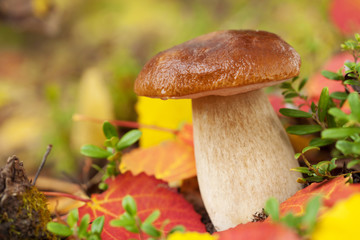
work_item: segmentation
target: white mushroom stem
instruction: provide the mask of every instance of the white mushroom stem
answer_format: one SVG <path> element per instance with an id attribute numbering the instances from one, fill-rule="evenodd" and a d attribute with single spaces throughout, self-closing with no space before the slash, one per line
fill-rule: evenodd
<path id="1" fill-rule="evenodd" d="M 300 174 L 289 170 L 299 165 L 294 157 L 294 153 L 285 131 L 262 89 L 230 96 L 208 96 L 192 100 L 193 111 L 194 141 L 197 172 L 201 194 L 206 208 L 214 225 L 217 230 L 225 230 L 239 224 L 251 221 L 255 213 L 260 213 L 268 197 L 274 197 L 283 202 L 301 188 L 296 181 Z"/>

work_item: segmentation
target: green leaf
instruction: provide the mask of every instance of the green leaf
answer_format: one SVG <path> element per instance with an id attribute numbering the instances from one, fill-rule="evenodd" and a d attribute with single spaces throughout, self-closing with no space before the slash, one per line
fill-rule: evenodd
<path id="1" fill-rule="evenodd" d="M 359 122 L 360 120 L 360 101 L 359 96 L 357 92 L 354 92 L 349 94 L 348 98 L 349 106 L 350 104 L 351 113 Z"/>
<path id="2" fill-rule="evenodd" d="M 360 142 L 351 142 L 344 140 L 341 140 L 337 141 L 336 145 L 335 145 L 337 149 L 341 151 L 344 155 L 348 155 L 355 154 L 357 155 L 360 154 Z"/>
<path id="3" fill-rule="evenodd" d="M 329 100 L 329 90 L 326 86 L 322 91 L 320 95 L 320 98 L 318 104 L 318 117 L 320 122 L 324 122 L 327 112 Z"/>
<path id="4" fill-rule="evenodd" d="M 318 176 L 310 176 L 312 177 L 307 177 L 304 179 L 308 182 L 322 182 L 324 179 L 324 177 Z"/>
<path id="5" fill-rule="evenodd" d="M 103 230 L 105 217 L 103 216 L 101 216 L 97 218 L 92 222 L 91 231 L 93 233 L 101 234 L 102 230 Z"/>
<path id="6" fill-rule="evenodd" d="M 72 228 L 77 224 L 79 218 L 78 209 L 74 209 L 70 211 L 67 217 L 67 223 L 71 229 Z"/>
<path id="7" fill-rule="evenodd" d="M 278 200 L 272 197 L 273 198 L 270 198 L 266 201 L 264 210 L 267 215 L 271 216 L 271 217 L 274 222 L 279 222 L 280 216 L 279 208 L 279 204 Z"/>
<path id="8" fill-rule="evenodd" d="M 125 213 L 121 215 L 119 219 L 112 220 L 110 221 L 110 225 L 114 227 L 122 227 L 126 229 L 131 232 L 135 233 L 139 233 L 139 229 L 137 227 L 135 218 L 132 216 L 127 212 L 125 212 Z"/>
<path id="9" fill-rule="evenodd" d="M 311 104 L 311 109 L 313 113 L 315 113 L 317 108 L 316 104 L 313 102 Z"/>
<path id="10" fill-rule="evenodd" d="M 299 110 L 294 109 L 282 108 L 278 111 L 283 115 L 288 117 L 303 118 L 311 118 L 313 114 Z"/>
<path id="11" fill-rule="evenodd" d="M 125 211 L 131 215 L 132 216 L 136 216 L 137 212 L 137 208 L 135 200 L 129 195 L 128 195 L 124 197 L 122 201 L 122 205 Z"/>
<path id="12" fill-rule="evenodd" d="M 302 223 L 306 225 L 307 227 L 308 232 L 311 232 L 315 225 L 317 218 L 318 213 L 320 208 L 322 204 L 322 197 L 320 196 L 314 196 L 316 197 L 312 197 L 308 202 L 305 208 L 305 212 L 303 216 L 302 217 Z"/>
<path id="13" fill-rule="evenodd" d="M 78 233 L 78 234 L 80 238 L 83 238 L 87 237 L 88 233 L 87 235 L 87 231 L 89 224 L 90 220 L 90 216 L 91 215 L 87 214 L 83 216 L 80 222 Z"/>
<path id="14" fill-rule="evenodd" d="M 280 88 L 285 89 L 291 89 L 292 87 L 291 83 L 287 81 L 285 82 L 283 82 L 280 86 Z"/>
<path id="15" fill-rule="evenodd" d="M 141 131 L 137 130 L 132 130 L 128 132 L 121 138 L 116 147 L 118 151 L 120 151 L 128 147 L 134 143 L 140 138 L 142 134 Z"/>
<path id="16" fill-rule="evenodd" d="M 342 100 L 346 100 L 348 95 L 346 92 L 334 92 L 330 94 L 330 97 L 335 99 Z"/>
<path id="17" fill-rule="evenodd" d="M 344 84 L 355 85 L 356 86 L 360 86 L 360 82 L 356 80 L 348 80 L 344 81 Z"/>
<path id="18" fill-rule="evenodd" d="M 309 146 L 321 147 L 324 146 L 334 143 L 334 140 L 330 139 L 323 139 L 319 138 L 315 138 L 311 140 L 309 144 Z"/>
<path id="19" fill-rule="evenodd" d="M 144 223 L 148 224 L 152 224 L 160 215 L 160 211 L 158 210 L 154 210 L 144 221 L 143 223 L 146 224 Z"/>
<path id="20" fill-rule="evenodd" d="M 107 121 L 106 120 L 103 124 L 103 132 L 105 136 L 107 139 L 111 139 L 113 137 L 118 137 L 118 133 L 116 127 L 112 125 L 112 124 Z"/>
<path id="21" fill-rule="evenodd" d="M 180 232 L 184 233 L 186 230 L 184 226 L 180 225 L 177 225 L 172 228 L 170 230 L 168 234 L 169 235 L 175 232 Z"/>
<path id="22" fill-rule="evenodd" d="M 307 82 L 308 80 L 308 78 L 304 78 L 300 83 L 298 87 L 298 91 L 300 92 L 303 88 Z"/>
<path id="23" fill-rule="evenodd" d="M 339 120 L 343 120 L 348 121 L 350 117 L 341 110 L 338 108 L 332 108 L 330 109 L 329 109 L 328 113 L 333 116 L 339 121 Z"/>
<path id="24" fill-rule="evenodd" d="M 342 75 L 337 73 L 325 70 L 324 69 L 321 73 L 324 77 L 329 79 L 336 80 L 342 80 L 345 78 Z"/>
<path id="25" fill-rule="evenodd" d="M 303 154 L 308 151 L 313 150 L 313 149 L 320 150 L 320 148 L 315 146 L 309 146 L 305 147 L 302 151 Z"/>
<path id="26" fill-rule="evenodd" d="M 347 165 L 348 170 L 349 169 L 358 164 L 360 164 L 360 159 L 358 159 L 350 161 Z"/>
<path id="27" fill-rule="evenodd" d="M 301 153 L 297 153 L 294 155 L 295 159 L 298 159 L 301 155 Z"/>
<path id="28" fill-rule="evenodd" d="M 47 230 L 55 234 L 60 236 L 65 237 L 71 236 L 73 232 L 72 231 L 69 227 L 63 224 L 56 222 L 51 222 L 47 223 Z"/>
<path id="29" fill-rule="evenodd" d="M 94 158 L 106 158 L 112 154 L 106 150 L 101 148 L 97 146 L 88 144 L 89 145 L 86 145 L 82 146 L 80 151 L 83 155 Z"/>
<path id="30" fill-rule="evenodd" d="M 313 172 L 306 167 L 296 167 L 298 168 L 293 168 L 289 170 L 294 171 L 302 173 L 309 175 L 313 173 Z"/>
<path id="31" fill-rule="evenodd" d="M 161 232 L 154 227 L 153 225 L 145 223 L 144 222 L 141 226 L 141 229 L 142 231 L 150 236 L 155 237 L 157 238 L 161 236 Z"/>
<path id="32" fill-rule="evenodd" d="M 300 225 L 301 219 L 301 218 L 294 215 L 294 214 L 290 212 L 281 218 L 281 222 L 285 224 L 288 227 L 292 229 L 298 229 Z"/>
<path id="33" fill-rule="evenodd" d="M 289 94 L 285 94 L 284 97 L 285 98 L 293 98 L 298 96 L 298 93 L 287 93 Z"/>
<path id="34" fill-rule="evenodd" d="M 322 127 L 318 125 L 295 125 L 287 128 L 286 131 L 291 134 L 298 135 L 303 135 L 310 134 L 314 133 L 319 132 L 322 130 Z"/>
<path id="35" fill-rule="evenodd" d="M 360 133 L 360 128 L 356 128 L 355 127 L 351 128 L 336 128 L 326 129 L 321 133 L 321 137 L 325 139 L 340 139 L 348 137 L 354 134 Z"/>

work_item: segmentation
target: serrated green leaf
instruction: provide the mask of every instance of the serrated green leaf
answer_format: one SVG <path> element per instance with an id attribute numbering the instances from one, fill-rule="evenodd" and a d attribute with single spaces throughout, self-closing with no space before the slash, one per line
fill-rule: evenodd
<path id="1" fill-rule="evenodd" d="M 80 151 L 83 155 L 94 158 L 106 158 L 112 154 L 106 150 L 101 148 L 97 146 L 88 144 L 89 145 L 86 145 L 82 146 Z"/>
<path id="2" fill-rule="evenodd" d="M 334 99 L 342 100 L 346 100 L 348 95 L 346 92 L 334 92 L 330 94 L 330 97 Z"/>
<path id="3" fill-rule="evenodd" d="M 323 139 L 319 138 L 315 138 L 311 140 L 309 144 L 309 146 L 319 147 L 326 146 L 330 144 L 334 143 L 334 140 L 330 139 Z"/>
<path id="4" fill-rule="evenodd" d="M 55 234 L 60 236 L 65 237 L 71 236 L 73 232 L 72 231 L 69 227 L 63 224 L 56 222 L 51 222 L 47 223 L 47 230 Z"/>
<path id="5" fill-rule="evenodd" d="M 303 154 L 307 152 L 307 151 L 314 150 L 312 149 L 320 150 L 320 148 L 315 146 L 308 146 L 306 147 L 302 150 L 302 152 Z"/>
<path id="6" fill-rule="evenodd" d="M 333 128 L 322 131 L 321 136 L 322 138 L 327 139 L 340 139 L 348 137 L 354 134 L 356 134 L 360 133 L 360 128 L 356 128 L 354 127 L 352 128 Z"/>
<path id="7" fill-rule="evenodd" d="M 67 217 L 67 223 L 71 229 L 73 227 L 77 224 L 79 218 L 78 209 L 74 209 L 70 211 Z"/>
<path id="8" fill-rule="evenodd" d="M 99 216 L 101 217 L 97 217 L 92 223 L 91 228 L 91 232 L 94 233 L 101 234 L 102 231 L 104 226 L 105 218 L 104 216 Z"/>
<path id="9" fill-rule="evenodd" d="M 337 73 L 325 70 L 324 69 L 321 73 L 324 77 L 332 80 L 342 80 L 345 78 L 342 75 Z"/>
<path id="10" fill-rule="evenodd" d="M 158 210 L 154 210 L 144 221 L 144 225 L 145 223 L 148 224 L 152 224 L 160 215 L 160 211 Z"/>
<path id="11" fill-rule="evenodd" d="M 280 219 L 279 204 L 278 200 L 272 197 L 273 198 L 270 198 L 266 201 L 264 210 L 266 214 L 267 214 L 272 217 L 273 222 L 279 222 Z"/>
<path id="12" fill-rule="evenodd" d="M 324 122 L 327 112 L 328 108 L 329 98 L 329 90 L 326 86 L 322 91 L 320 95 L 320 98 L 318 104 L 318 117 L 320 122 Z"/>
<path id="13" fill-rule="evenodd" d="M 350 161 L 347 165 L 348 170 L 349 169 L 356 165 L 360 164 L 360 159 L 358 159 Z"/>
<path id="14" fill-rule="evenodd" d="M 295 125 L 287 128 L 286 131 L 291 134 L 298 135 L 305 135 L 314 133 L 319 132 L 322 130 L 322 127 L 318 125 Z"/>
<path id="15" fill-rule="evenodd" d="M 282 108 L 278 111 L 283 115 L 288 117 L 303 118 L 311 118 L 313 114 L 299 110 L 286 108 Z"/>
<path id="16" fill-rule="evenodd" d="M 129 195 L 127 195 L 123 198 L 122 203 L 122 205 L 125 211 L 131 215 L 132 216 L 136 216 L 137 212 L 137 206 L 135 201 L 134 198 Z"/>
<path id="17" fill-rule="evenodd" d="M 116 127 L 114 126 L 110 123 L 106 121 L 103 124 L 103 132 L 105 136 L 107 139 L 111 139 L 113 137 L 118 137 L 118 133 Z"/>
<path id="18" fill-rule="evenodd" d="M 136 142 L 137 141 L 138 141 L 142 134 L 141 131 L 137 130 L 132 130 L 124 134 L 124 135 L 119 141 L 116 147 L 118 151 L 120 151 L 130 146 Z"/>
<path id="19" fill-rule="evenodd" d="M 87 231 L 90 221 L 90 216 L 91 215 L 87 214 L 83 216 L 80 222 L 78 233 L 78 234 L 80 238 L 84 238 L 87 237 L 88 233 L 87 235 Z"/>
<path id="20" fill-rule="evenodd" d="M 350 106 L 352 116 L 353 116 L 358 120 L 356 121 L 360 121 L 360 101 L 359 96 L 357 92 L 352 92 L 354 93 L 350 93 L 348 97 L 348 101 Z"/>
<path id="21" fill-rule="evenodd" d="M 142 231 L 150 236 L 155 237 L 157 238 L 161 236 L 161 232 L 154 227 L 153 225 L 145 223 L 144 222 L 141 226 L 141 229 Z"/>

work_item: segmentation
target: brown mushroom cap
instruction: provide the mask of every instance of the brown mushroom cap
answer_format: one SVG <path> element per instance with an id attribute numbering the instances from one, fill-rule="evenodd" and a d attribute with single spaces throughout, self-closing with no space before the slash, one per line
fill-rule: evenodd
<path id="1" fill-rule="evenodd" d="M 210 95 L 219 95 L 226 96 L 249 91 L 276 84 L 280 81 L 291 78 L 299 74 L 301 62 L 299 54 L 288 44 L 277 35 L 265 31 L 243 30 L 228 30 L 215 32 L 200 36 L 162 52 L 153 57 L 142 69 L 135 82 L 135 91 L 138 95 L 159 98 L 195 98 Z"/>

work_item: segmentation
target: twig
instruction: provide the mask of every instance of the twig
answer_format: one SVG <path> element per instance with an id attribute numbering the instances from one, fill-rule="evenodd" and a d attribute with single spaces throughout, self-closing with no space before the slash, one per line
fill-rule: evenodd
<path id="1" fill-rule="evenodd" d="M 90 199 L 86 199 L 81 197 L 66 193 L 56 192 L 51 192 L 43 191 L 42 193 L 47 196 L 54 196 L 61 197 L 65 197 L 73 199 L 77 201 L 86 202 L 91 202 L 91 200 Z"/>
<path id="2" fill-rule="evenodd" d="M 177 130 L 161 127 L 153 125 L 142 124 L 135 122 L 130 121 L 114 120 L 108 120 L 110 123 L 115 125 L 118 126 L 126 127 L 131 128 L 145 128 L 157 130 L 171 133 L 176 135 L 179 131 Z M 76 121 L 89 121 L 98 123 L 102 123 L 105 121 L 104 120 L 96 118 L 86 116 L 79 114 L 74 114 L 73 116 L 73 120 Z"/>
<path id="3" fill-rule="evenodd" d="M 46 151 L 44 155 L 41 163 L 34 178 L 32 185 L 33 187 L 36 183 L 36 181 L 41 171 L 45 164 L 47 158 L 52 148 L 52 146 L 53 145 L 49 144 Z"/>

